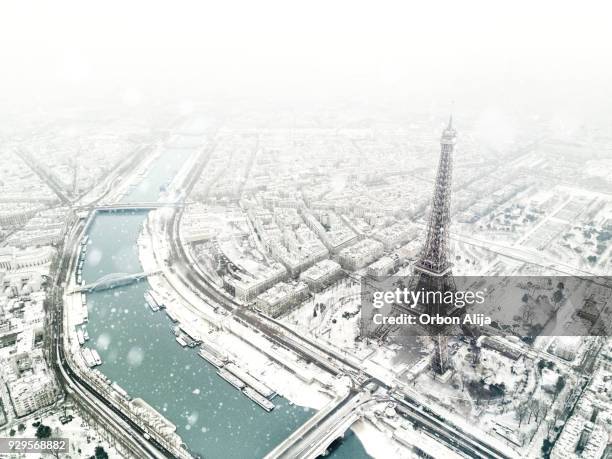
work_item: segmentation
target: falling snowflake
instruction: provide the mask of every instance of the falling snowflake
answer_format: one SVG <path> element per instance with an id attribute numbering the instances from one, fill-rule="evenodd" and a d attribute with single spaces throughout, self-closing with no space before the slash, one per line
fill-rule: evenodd
<path id="1" fill-rule="evenodd" d="M 127 360 L 130 365 L 134 366 L 138 366 L 143 363 L 144 357 L 144 351 L 139 347 L 132 347 L 129 351 L 127 355 Z"/>
<path id="2" fill-rule="evenodd" d="M 97 338 L 96 343 L 97 348 L 101 350 L 105 351 L 108 349 L 111 342 L 111 336 L 107 333 L 103 333 Z"/>

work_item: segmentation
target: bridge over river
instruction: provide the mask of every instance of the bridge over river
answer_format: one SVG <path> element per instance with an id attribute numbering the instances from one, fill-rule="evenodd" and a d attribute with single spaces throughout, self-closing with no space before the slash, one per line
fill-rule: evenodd
<path id="1" fill-rule="evenodd" d="M 159 274 L 161 270 L 152 271 L 133 273 L 114 273 L 108 274 L 91 283 L 86 284 L 74 287 L 74 288 L 68 291 L 68 293 L 88 292 L 105 290 L 114 288 L 136 282 L 153 275 Z"/>
<path id="2" fill-rule="evenodd" d="M 356 421 L 362 417 L 365 407 L 378 402 L 368 391 L 359 392 L 351 391 L 346 394 L 335 398 L 325 407 L 319 411 L 270 452 L 266 455 L 264 459 L 279 459 L 283 458 L 300 459 L 312 459 L 323 456 L 333 441 L 344 436 L 346 432 Z"/>

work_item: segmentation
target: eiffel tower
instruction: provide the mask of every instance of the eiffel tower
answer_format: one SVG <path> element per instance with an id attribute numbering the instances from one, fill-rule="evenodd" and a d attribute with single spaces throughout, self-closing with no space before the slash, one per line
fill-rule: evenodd
<path id="1" fill-rule="evenodd" d="M 448 125 L 441 135 L 441 150 L 427 230 L 425 243 L 417 260 L 413 267 L 413 275 L 411 279 L 409 289 L 413 291 L 419 290 L 441 292 L 454 291 L 456 287 L 451 271 L 452 265 L 449 259 L 448 245 L 450 221 L 450 210 L 452 167 L 452 155 L 456 141 L 456 132 L 453 127 L 451 114 Z M 447 339 L 440 328 L 432 326 L 431 330 L 434 342 L 434 349 L 431 359 L 431 370 L 437 374 L 443 375 L 449 367 Z M 455 306 L 434 302 L 429 304 L 415 305 L 415 309 L 411 313 L 417 312 L 421 314 L 450 316 L 457 312 Z M 392 330 L 388 327 L 377 330 L 377 334 L 383 339 Z M 394 314 L 409 312 L 396 310 Z"/>
<path id="2" fill-rule="evenodd" d="M 449 241 L 451 188 L 452 180 L 452 156 L 456 140 L 456 132 L 453 127 L 451 114 L 448 125 L 441 136 L 441 150 L 429 219 L 426 238 L 422 251 L 413 269 L 413 278 L 414 288 L 418 290 L 447 292 L 455 290 L 455 284 L 451 271 L 452 265 L 449 259 L 448 245 Z M 449 367 L 447 337 L 438 333 L 434 338 L 434 350 L 431 360 L 431 369 L 438 374 L 444 374 Z M 425 306 L 425 312 L 430 315 L 452 315 L 454 311 L 450 310 L 447 304 L 440 303 L 432 303 Z"/>

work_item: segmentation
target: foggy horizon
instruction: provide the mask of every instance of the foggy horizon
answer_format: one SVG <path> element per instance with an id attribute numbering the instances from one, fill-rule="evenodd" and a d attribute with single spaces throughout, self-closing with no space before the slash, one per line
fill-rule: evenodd
<path id="1" fill-rule="evenodd" d="M 54 108 L 106 100 L 132 108 L 179 100 L 217 104 L 291 107 L 299 110 L 338 104 L 383 107 L 390 111 L 448 111 L 453 103 L 457 113 L 493 109 L 509 114 L 567 117 L 607 121 L 610 117 L 607 103 L 612 97 L 612 33 L 607 23 L 610 7 L 603 4 L 586 7 L 570 2 L 519 2 L 501 8 L 488 2 L 434 2 L 421 5 L 387 2 L 373 4 L 346 2 L 310 2 L 306 5 L 268 1 L 214 4 L 191 2 L 174 5 L 144 2 L 112 2 L 96 7 L 78 2 L 42 3 L 4 3 L 0 8 L 0 56 L 4 70 L 0 76 L 0 101 L 17 112 L 20 106 Z"/>

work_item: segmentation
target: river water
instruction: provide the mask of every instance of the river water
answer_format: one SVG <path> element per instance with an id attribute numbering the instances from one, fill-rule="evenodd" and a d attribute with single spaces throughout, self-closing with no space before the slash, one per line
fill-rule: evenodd
<path id="1" fill-rule="evenodd" d="M 145 281 L 113 289 L 88 294 L 88 301 L 90 346 L 96 347 L 104 363 L 99 369 L 133 396 L 142 398 L 177 426 L 177 431 L 191 452 L 207 458 L 258 458 L 263 456 L 312 415 L 314 411 L 294 405 L 278 395 L 274 400 L 276 407 L 271 413 L 265 411 L 217 375 L 214 367 L 198 356 L 195 349 L 182 348 L 175 341 L 171 322 L 162 311 L 154 313 L 145 305 L 143 295 L 149 284 Z M 89 230 L 90 241 L 83 273 L 84 283 L 92 282 L 109 273 L 133 273 L 143 271 L 138 258 L 137 238 L 147 214 L 143 212 L 127 212 L 99 213 Z M 165 152 L 157 159 L 141 182 L 128 193 L 124 202 L 157 201 L 161 187 L 167 185 L 193 150 L 172 149 Z M 327 457 L 340 458 L 368 458 L 357 436 L 349 432 L 342 443 Z"/>

